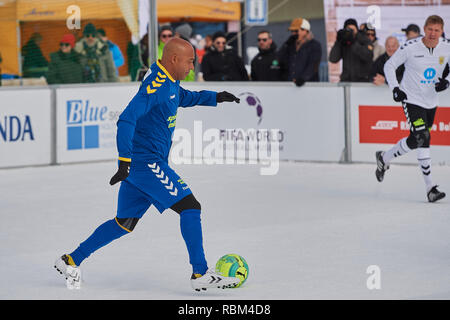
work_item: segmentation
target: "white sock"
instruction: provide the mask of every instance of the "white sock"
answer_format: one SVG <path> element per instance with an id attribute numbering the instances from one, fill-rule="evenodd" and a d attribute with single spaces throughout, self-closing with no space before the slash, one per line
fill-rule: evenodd
<path id="1" fill-rule="evenodd" d="M 419 164 L 426 186 L 427 193 L 434 185 L 431 176 L 431 163 L 430 148 L 418 148 L 417 151 L 417 157 Z"/>
<path id="2" fill-rule="evenodd" d="M 397 144 L 395 145 L 390 149 L 383 153 L 383 160 L 385 164 L 389 164 L 392 159 L 396 157 L 401 156 L 411 151 L 411 150 L 407 145 L 406 141 L 408 137 L 405 137 L 397 142 Z"/>

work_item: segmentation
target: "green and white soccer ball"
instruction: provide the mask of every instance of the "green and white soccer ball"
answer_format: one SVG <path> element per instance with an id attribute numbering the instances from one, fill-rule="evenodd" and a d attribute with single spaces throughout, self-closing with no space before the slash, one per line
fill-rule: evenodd
<path id="1" fill-rule="evenodd" d="M 217 262 L 215 271 L 219 274 L 226 277 L 236 277 L 240 279 L 239 284 L 235 287 L 239 287 L 247 280 L 249 273 L 249 268 L 247 263 L 245 259 L 239 255 L 235 254 L 226 254 L 220 258 Z"/>

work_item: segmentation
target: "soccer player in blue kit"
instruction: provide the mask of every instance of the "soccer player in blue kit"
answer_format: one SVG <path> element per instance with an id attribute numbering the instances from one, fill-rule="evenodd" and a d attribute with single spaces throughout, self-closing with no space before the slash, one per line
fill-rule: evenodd
<path id="1" fill-rule="evenodd" d="M 193 68 L 194 54 L 193 48 L 189 42 L 175 37 L 165 45 L 162 58 L 152 65 L 144 78 L 138 91 L 120 116 L 117 125 L 117 145 L 119 157 L 119 165 L 117 173 L 110 180 L 111 185 L 121 182 L 118 197 L 117 217 L 103 223 L 83 242 L 71 254 L 65 254 L 56 260 L 55 267 L 65 277 L 68 288 L 81 288 L 81 274 L 80 263 L 94 252 L 112 241 L 132 232 L 139 220 L 152 204 L 161 213 L 170 208 L 179 214 L 181 234 L 186 244 L 193 271 L 191 278 L 191 286 L 198 291 L 213 287 L 226 288 L 232 287 L 240 283 L 238 278 L 221 276 L 208 268 L 203 248 L 201 220 L 201 206 L 185 183 L 168 164 L 168 157 L 175 127 L 178 107 L 189 107 L 197 105 L 214 106 L 221 102 L 241 102 L 233 94 L 226 92 L 203 91 L 195 92 L 186 90 L 181 87 L 179 81 L 185 78 Z"/>

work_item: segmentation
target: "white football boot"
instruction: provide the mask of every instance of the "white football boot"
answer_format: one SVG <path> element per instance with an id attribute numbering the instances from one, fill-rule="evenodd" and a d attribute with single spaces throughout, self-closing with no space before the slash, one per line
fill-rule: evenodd
<path id="1" fill-rule="evenodd" d="M 240 278 L 230 277 L 225 277 L 209 269 L 204 275 L 196 274 L 192 274 L 191 281 L 192 288 L 197 291 L 203 290 L 207 290 L 209 288 L 220 288 L 224 289 L 229 288 L 233 288 L 240 283 Z"/>
<path id="2" fill-rule="evenodd" d="M 54 266 L 59 273 L 65 276 L 66 280 L 66 285 L 68 289 L 81 289 L 81 270 L 74 262 L 70 255 L 65 254 L 56 260 Z"/>

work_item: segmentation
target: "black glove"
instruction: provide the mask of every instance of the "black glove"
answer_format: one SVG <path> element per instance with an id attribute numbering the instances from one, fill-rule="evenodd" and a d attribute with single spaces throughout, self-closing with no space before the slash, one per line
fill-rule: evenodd
<path id="1" fill-rule="evenodd" d="M 449 81 L 445 79 L 439 78 L 439 82 L 435 84 L 435 90 L 436 92 L 440 92 L 446 90 L 449 86 L 450 85 Z"/>
<path id="2" fill-rule="evenodd" d="M 216 99 L 217 103 L 226 102 L 233 102 L 240 103 L 240 99 L 228 92 L 224 91 L 222 92 L 217 93 Z"/>
<path id="3" fill-rule="evenodd" d="M 111 179 L 109 183 L 111 184 L 109 185 L 113 185 L 119 182 L 124 180 L 128 177 L 129 173 L 130 166 L 130 162 L 119 160 L 119 166 L 118 170 L 114 176 Z"/>
<path id="4" fill-rule="evenodd" d="M 407 97 L 406 93 L 399 89 L 399 87 L 395 87 L 393 90 L 393 97 L 394 101 L 398 102 L 402 102 L 407 99 Z"/>
<path id="5" fill-rule="evenodd" d="M 303 78 L 297 77 L 299 78 L 296 78 L 294 82 L 295 82 L 296 86 L 300 87 L 304 85 L 305 81 Z"/>

